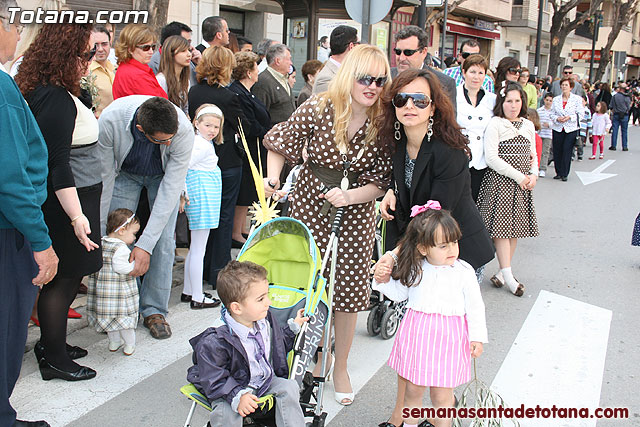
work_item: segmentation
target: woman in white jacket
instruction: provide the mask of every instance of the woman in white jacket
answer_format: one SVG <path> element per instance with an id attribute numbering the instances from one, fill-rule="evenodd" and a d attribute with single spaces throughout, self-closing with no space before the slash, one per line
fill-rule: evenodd
<path id="1" fill-rule="evenodd" d="M 464 81 L 462 85 L 457 86 L 457 122 L 463 128 L 462 132 L 467 136 L 472 157 L 469 162 L 471 180 L 472 198 L 476 203 L 487 165 L 484 153 L 484 136 L 485 130 L 493 116 L 496 98 L 495 94 L 484 90 L 482 86 L 489 64 L 481 54 L 474 54 L 466 58 L 462 66 L 462 74 Z"/>
<path id="2" fill-rule="evenodd" d="M 562 91 L 561 95 L 554 97 L 550 114 L 553 123 L 552 127 L 553 131 L 552 143 L 554 164 L 556 175 L 553 179 L 560 179 L 565 182 L 570 172 L 571 160 L 573 147 L 575 143 L 579 129 L 578 115 L 582 113 L 583 108 L 582 98 L 570 92 L 575 84 L 572 78 L 566 77 L 561 80 L 560 85 Z"/>

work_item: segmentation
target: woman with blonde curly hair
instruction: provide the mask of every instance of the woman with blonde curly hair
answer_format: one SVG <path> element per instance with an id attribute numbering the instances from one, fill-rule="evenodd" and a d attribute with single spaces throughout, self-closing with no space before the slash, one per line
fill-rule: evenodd
<path id="1" fill-rule="evenodd" d="M 236 142 L 240 119 L 245 130 L 250 127 L 245 118 L 238 95 L 229 90 L 226 86 L 230 83 L 232 71 L 236 64 L 233 54 L 229 49 L 219 46 L 211 46 L 204 51 L 196 69 L 196 76 L 198 83 L 190 88 L 188 97 L 189 113 L 190 117 L 195 117 L 195 112 L 202 104 L 209 103 L 218 106 L 221 110 L 225 118 L 222 131 L 223 137 L 223 143 L 215 146 L 222 177 L 222 194 L 220 216 L 218 228 L 211 231 L 205 256 L 205 267 L 203 276 L 215 290 L 218 272 L 230 261 L 231 239 L 235 207 L 239 192 L 242 176 L 242 165 L 243 149 Z"/>
<path id="2" fill-rule="evenodd" d="M 121 32 L 115 47 L 115 51 L 118 63 L 112 89 L 114 100 L 123 97 L 136 94 L 141 95 L 159 96 L 168 99 L 167 93 L 162 88 L 148 64 L 156 48 L 156 36 L 149 26 L 142 24 L 128 24 Z"/>
<path id="3" fill-rule="evenodd" d="M 334 299 L 335 319 L 335 351 L 334 374 L 335 400 L 342 405 L 351 405 L 354 397 L 347 369 L 347 361 L 355 330 L 358 312 L 366 310 L 369 305 L 369 267 L 373 249 L 375 230 L 375 199 L 383 194 L 390 182 L 391 162 L 391 144 L 381 142 L 373 122 L 382 111 L 381 94 L 390 84 L 390 68 L 385 54 L 376 46 L 358 45 L 345 59 L 327 91 L 311 97 L 300 106 L 287 121 L 275 125 L 264 138 L 264 145 L 268 148 L 267 175 L 264 188 L 269 195 L 279 188 L 279 175 L 286 159 L 294 164 L 301 157 L 303 147 L 307 146 L 308 160 L 303 164 L 293 193 L 290 215 L 300 220 L 309 227 L 323 254 L 326 250 L 332 222 L 331 217 L 336 208 L 345 207 L 342 237 L 338 251 L 343 262 L 336 267 L 336 279 Z M 313 374 L 321 375 L 319 363 Z M 324 186 L 331 189 L 325 194 L 320 189 Z"/>

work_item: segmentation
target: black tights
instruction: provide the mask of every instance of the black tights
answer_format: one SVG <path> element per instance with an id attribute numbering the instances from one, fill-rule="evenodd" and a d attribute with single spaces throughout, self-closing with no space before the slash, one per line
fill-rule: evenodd
<path id="1" fill-rule="evenodd" d="M 82 278 L 63 278 L 57 277 L 41 289 L 38 304 L 38 316 L 41 332 L 41 342 L 45 349 L 45 359 L 54 366 L 65 371 L 76 372 L 81 366 L 71 360 L 66 350 L 67 317 L 69 308 L 77 293 Z"/>

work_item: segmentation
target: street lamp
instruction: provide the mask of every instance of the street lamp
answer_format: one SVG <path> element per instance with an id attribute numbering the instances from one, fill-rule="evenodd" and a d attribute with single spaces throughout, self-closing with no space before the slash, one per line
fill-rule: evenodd
<path id="1" fill-rule="evenodd" d="M 595 48 L 596 42 L 598 38 L 599 28 L 603 18 L 601 11 L 596 11 L 593 17 L 593 26 L 592 45 L 590 62 L 589 75 L 589 82 L 593 84 L 593 71 L 595 52 Z"/>

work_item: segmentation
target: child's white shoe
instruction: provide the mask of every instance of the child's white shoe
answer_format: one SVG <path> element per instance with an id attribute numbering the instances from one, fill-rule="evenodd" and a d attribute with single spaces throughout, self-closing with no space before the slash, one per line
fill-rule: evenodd
<path id="1" fill-rule="evenodd" d="M 123 353 L 127 356 L 129 356 L 133 354 L 135 350 L 135 346 L 133 345 L 129 345 L 125 344 L 123 351 Z"/>
<path id="2" fill-rule="evenodd" d="M 117 351 L 121 346 L 122 348 L 123 342 L 121 341 L 109 341 L 109 347 L 108 345 L 109 351 L 113 352 Z"/>

